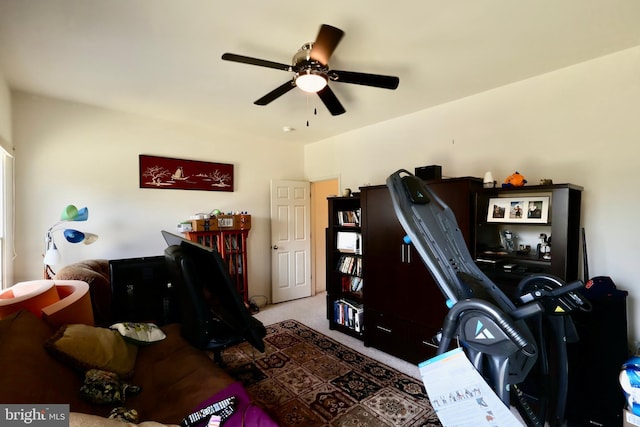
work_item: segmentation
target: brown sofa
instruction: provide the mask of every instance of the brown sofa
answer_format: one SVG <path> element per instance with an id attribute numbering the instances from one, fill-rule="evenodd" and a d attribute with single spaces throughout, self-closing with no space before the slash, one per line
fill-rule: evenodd
<path id="1" fill-rule="evenodd" d="M 226 421 L 225 426 L 246 425 L 276 426 L 262 410 L 251 403 L 243 387 L 219 366 L 212 361 L 208 355 L 192 346 L 181 337 L 179 323 L 161 326 L 166 336 L 164 340 L 138 347 L 133 376 L 126 381 L 143 388 L 140 394 L 126 399 L 124 406 L 138 412 L 140 421 L 153 421 L 166 424 L 176 424 L 193 411 L 232 395 L 238 399 L 238 408 L 233 416 Z M 45 349 L 45 344 L 54 334 L 58 328 L 50 325 L 29 311 L 21 311 L 0 320 L 0 365 L 3 371 L 0 377 L 0 403 L 6 404 L 13 403 L 25 404 L 60 403 L 69 404 L 71 412 L 97 415 L 104 418 L 115 405 L 93 405 L 79 395 L 84 378 L 83 373 Z M 95 277 L 88 277 L 97 272 L 83 263 L 79 268 L 85 272 L 85 281 L 90 282 L 91 291 L 104 298 L 101 293 L 108 284 L 108 274 L 106 284 L 96 277 L 106 270 L 100 269 Z M 109 309 L 101 298 L 92 298 L 97 311 L 107 320 Z M 80 426 L 89 421 L 77 413 L 71 420 Z M 106 262 L 97 262 L 98 268 Z"/>
<path id="2" fill-rule="evenodd" d="M 109 263 L 107 259 L 91 259 L 72 264 L 64 267 L 55 275 L 55 279 L 62 280 L 80 280 L 86 282 L 89 286 L 95 324 L 99 326 L 107 326 L 112 324 L 111 293 Z"/>

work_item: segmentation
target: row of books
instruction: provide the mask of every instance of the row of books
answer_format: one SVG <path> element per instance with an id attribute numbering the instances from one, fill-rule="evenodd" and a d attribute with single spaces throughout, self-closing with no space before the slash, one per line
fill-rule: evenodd
<path id="1" fill-rule="evenodd" d="M 361 213 L 360 209 L 356 209 L 358 210 L 338 211 L 338 224 L 341 226 L 360 226 L 360 213 Z"/>
<path id="2" fill-rule="evenodd" d="M 223 239 L 224 241 L 225 249 L 226 251 L 230 251 L 241 250 L 242 248 L 242 241 L 241 237 L 237 236 L 227 236 Z"/>
<path id="3" fill-rule="evenodd" d="M 334 302 L 334 319 L 335 323 L 352 329 L 357 332 L 363 332 L 364 328 L 363 319 L 364 321 L 364 309 L 362 304 L 346 299 L 340 299 L 335 301 Z"/>
<path id="4" fill-rule="evenodd" d="M 352 276 L 342 276 L 342 282 L 341 280 L 342 288 L 342 292 L 346 292 L 361 293 L 363 286 L 363 281 L 362 277 Z"/>
<path id="5" fill-rule="evenodd" d="M 354 276 L 362 276 L 362 258 L 360 257 L 348 255 L 341 255 L 338 261 L 337 267 L 337 271 Z"/>

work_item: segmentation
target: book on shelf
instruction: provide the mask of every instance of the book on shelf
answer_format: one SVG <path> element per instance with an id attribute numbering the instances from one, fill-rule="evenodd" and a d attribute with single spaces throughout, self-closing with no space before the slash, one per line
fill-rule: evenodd
<path id="1" fill-rule="evenodd" d="M 337 212 L 338 218 L 338 225 L 343 226 L 360 226 L 360 209 L 355 209 L 357 210 L 353 210 L 339 211 Z"/>
<path id="2" fill-rule="evenodd" d="M 362 258 L 350 255 L 341 255 L 338 261 L 337 265 L 337 269 L 340 273 L 347 274 L 355 276 L 362 276 Z"/>
<path id="3" fill-rule="evenodd" d="M 362 240 L 361 234 L 356 232 L 346 231 L 338 231 L 336 237 L 336 248 L 341 252 L 348 253 L 361 254 Z"/>
<path id="4" fill-rule="evenodd" d="M 364 317 L 364 311 L 362 310 L 358 310 L 355 315 L 355 319 L 354 328 L 356 332 L 362 332 L 364 328 L 364 321 L 363 323 Z"/>
<path id="5" fill-rule="evenodd" d="M 338 324 L 354 330 L 357 332 L 362 332 L 363 328 L 363 316 L 364 310 L 363 305 L 354 301 L 347 299 L 340 299 L 335 301 L 334 302 L 334 321 Z"/>
<path id="6" fill-rule="evenodd" d="M 341 280 L 342 288 L 342 292 L 362 293 L 363 281 L 362 277 L 354 276 L 343 276 Z"/>

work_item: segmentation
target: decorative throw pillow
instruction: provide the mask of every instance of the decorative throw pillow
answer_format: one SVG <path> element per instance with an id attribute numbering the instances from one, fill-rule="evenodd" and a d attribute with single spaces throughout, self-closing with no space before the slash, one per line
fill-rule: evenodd
<path id="1" fill-rule="evenodd" d="M 99 369 L 92 369 L 86 372 L 84 382 L 80 389 L 81 396 L 92 403 L 99 404 L 123 404 L 127 396 L 133 396 L 140 393 L 141 388 L 121 381 L 117 374 Z M 132 422 L 137 422 L 137 412 L 136 417 L 131 419 L 126 420 Z"/>
<path id="2" fill-rule="evenodd" d="M 74 367 L 82 372 L 92 369 L 99 369 L 116 373 L 122 377 L 127 378 L 133 375 L 134 367 L 137 354 L 137 346 L 127 343 L 117 331 L 80 324 L 64 325 L 45 343 L 45 347 L 50 353 L 64 362 L 69 363 Z"/>
<path id="3" fill-rule="evenodd" d="M 165 339 L 166 335 L 164 333 L 158 326 L 152 323 L 122 322 L 124 323 L 117 323 L 110 326 L 110 329 L 116 330 L 127 340 L 135 344 L 144 345 Z"/>
<path id="4" fill-rule="evenodd" d="M 138 422 L 139 416 L 135 409 L 128 409 L 122 406 L 111 409 L 108 418 L 118 420 L 123 422 L 136 423 Z"/>

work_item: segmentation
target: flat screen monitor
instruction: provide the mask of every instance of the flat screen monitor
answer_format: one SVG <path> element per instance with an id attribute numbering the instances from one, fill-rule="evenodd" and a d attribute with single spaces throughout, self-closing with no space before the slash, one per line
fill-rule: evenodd
<path id="1" fill-rule="evenodd" d="M 113 317 L 115 322 L 151 322 L 160 325 L 179 321 L 177 302 L 171 285 L 166 262 L 163 256 L 144 257 L 109 260 L 109 267 L 112 296 Z"/>
<path id="2" fill-rule="evenodd" d="M 189 272 L 189 276 L 196 281 L 198 286 L 201 286 L 211 312 L 234 332 L 242 336 L 259 351 L 264 352 L 263 338 L 266 333 L 265 326 L 250 314 L 240 294 L 237 290 L 229 274 L 227 266 L 220 254 L 212 249 L 168 232 L 162 231 L 163 236 L 169 247 L 177 246 L 181 248 L 182 256 L 191 260 L 189 264 L 195 271 Z"/>
<path id="3" fill-rule="evenodd" d="M 192 242 L 182 237 L 166 231 L 162 230 L 161 233 L 166 242 L 168 246 L 176 245 L 180 245 L 184 242 Z"/>

